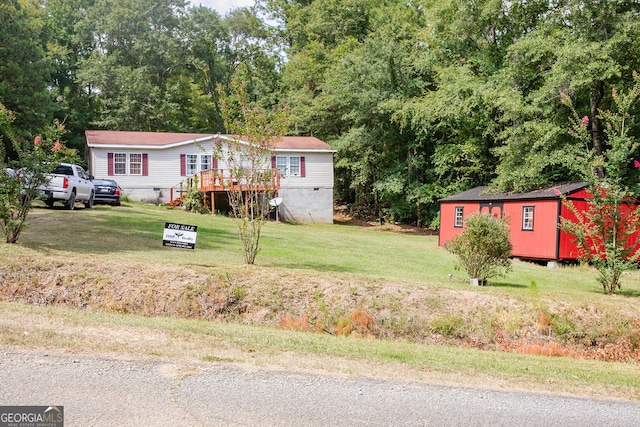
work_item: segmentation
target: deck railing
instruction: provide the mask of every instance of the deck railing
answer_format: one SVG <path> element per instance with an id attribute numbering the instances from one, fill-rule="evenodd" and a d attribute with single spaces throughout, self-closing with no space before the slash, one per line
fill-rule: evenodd
<path id="1" fill-rule="evenodd" d="M 280 186 L 280 176 L 278 168 L 259 170 L 249 174 L 241 173 L 234 173 L 234 171 L 222 169 L 200 171 L 197 175 L 188 178 L 170 188 L 170 204 L 175 204 L 181 201 L 183 194 L 196 185 L 201 192 L 209 193 L 213 192 L 242 191 L 254 190 L 261 191 L 279 190 Z"/>

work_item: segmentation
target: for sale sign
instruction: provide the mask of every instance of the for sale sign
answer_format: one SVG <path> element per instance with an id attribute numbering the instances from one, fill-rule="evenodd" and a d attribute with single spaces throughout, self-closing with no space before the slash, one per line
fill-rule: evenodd
<path id="1" fill-rule="evenodd" d="M 163 246 L 190 249 L 194 249 L 197 235 L 197 226 L 165 222 L 165 225 L 163 237 Z"/>

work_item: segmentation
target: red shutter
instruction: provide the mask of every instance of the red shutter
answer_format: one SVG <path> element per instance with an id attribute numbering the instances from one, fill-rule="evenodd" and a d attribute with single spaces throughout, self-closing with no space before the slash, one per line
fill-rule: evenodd
<path id="1" fill-rule="evenodd" d="M 302 177 L 306 177 L 306 171 L 305 158 L 306 157 L 302 156 L 300 158 L 300 176 Z"/>
<path id="2" fill-rule="evenodd" d="M 271 165 L 272 169 L 275 169 L 276 167 L 276 156 L 272 156 L 271 159 Z"/>
<path id="3" fill-rule="evenodd" d="M 144 176 L 148 176 L 148 155 L 147 153 L 143 153 L 142 156 L 142 175 Z"/>
<path id="4" fill-rule="evenodd" d="M 108 153 L 108 176 L 113 176 L 114 174 L 114 153 Z"/>
<path id="5" fill-rule="evenodd" d="M 215 157 L 213 157 L 212 165 L 212 169 L 215 170 L 219 169 L 218 168 L 218 159 Z"/>
<path id="6" fill-rule="evenodd" d="M 182 176 L 186 176 L 186 156 L 185 154 L 181 154 L 180 157 L 180 175 Z"/>

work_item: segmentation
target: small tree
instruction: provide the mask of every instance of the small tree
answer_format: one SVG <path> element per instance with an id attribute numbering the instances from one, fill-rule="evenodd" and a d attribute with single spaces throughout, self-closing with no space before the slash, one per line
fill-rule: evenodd
<path id="1" fill-rule="evenodd" d="M 275 195 L 272 185 L 275 171 L 271 170 L 271 157 L 276 143 L 281 140 L 287 128 L 286 108 L 274 108 L 267 112 L 250 104 L 248 94 L 243 86 L 234 81 L 232 85 L 232 95 L 223 100 L 223 114 L 227 130 L 234 136 L 228 143 L 228 153 L 223 150 L 222 141 L 218 141 L 215 156 L 226 155 L 232 178 L 229 200 L 234 216 L 238 221 L 239 235 L 243 248 L 246 264 L 253 264 L 258 253 L 261 228 L 271 209 L 269 202 Z"/>
<path id="2" fill-rule="evenodd" d="M 640 231 L 640 207 L 638 203 L 638 176 L 634 169 L 640 168 L 640 163 L 632 157 L 639 147 L 638 142 L 628 133 L 633 123 L 633 117 L 629 115 L 630 108 L 640 94 L 640 87 L 636 81 L 635 87 L 627 94 L 618 94 L 613 90 L 613 96 L 616 112 L 607 111 L 602 113 L 600 119 L 606 124 L 605 131 L 607 149 L 599 153 L 590 146 L 589 116 L 579 117 L 567 96 L 562 101 L 574 111 L 574 122 L 570 133 L 576 140 L 581 141 L 585 151 L 578 157 L 576 164 L 586 183 L 588 190 L 592 196 L 588 201 L 587 209 L 583 211 L 578 210 L 573 202 L 564 198 L 563 204 L 575 215 L 575 220 L 563 218 L 560 225 L 562 230 L 574 236 L 576 244 L 580 252 L 580 259 L 593 265 L 599 273 L 598 281 L 603 287 L 604 293 L 613 294 L 621 287 L 620 279 L 623 272 L 635 267 L 640 256 L 640 241 L 637 236 Z M 635 182 L 635 192 L 627 183 Z"/>
<path id="3" fill-rule="evenodd" d="M 15 134 L 12 125 L 13 115 L 0 102 L 0 127 L 19 157 L 16 161 L 7 159 L 5 153 L 0 153 L 0 166 L 2 170 L 0 174 L 0 227 L 8 243 L 16 243 L 22 231 L 26 225 L 26 218 L 33 206 L 33 202 L 39 195 L 39 187 L 45 183 L 47 174 L 53 165 L 63 160 L 73 161 L 77 158 L 75 150 L 69 150 L 60 143 L 60 138 L 64 132 L 64 127 L 57 122 L 50 126 L 39 136 L 34 139 L 33 143 L 21 141 Z M 10 175 L 4 172 L 6 166 L 17 170 L 17 176 Z"/>
<path id="4" fill-rule="evenodd" d="M 571 201 L 565 199 L 563 203 L 575 215 L 576 222 L 563 217 L 560 226 L 562 230 L 574 236 L 577 248 L 580 252 L 580 259 L 591 264 L 599 273 L 598 281 L 603 287 L 605 293 L 614 294 L 616 290 L 621 288 L 620 278 L 623 272 L 635 267 L 640 256 L 640 242 L 636 238 L 640 216 L 640 210 L 633 205 L 631 195 L 624 189 L 617 185 L 605 185 L 589 185 L 589 191 L 593 196 L 589 201 L 587 210 L 583 212 L 579 211 Z"/>
<path id="5" fill-rule="evenodd" d="M 445 248 L 450 252 L 458 256 L 460 265 L 472 279 L 478 279 L 482 284 L 486 284 L 486 280 L 491 277 L 502 276 L 511 270 L 511 262 L 510 258 L 512 247 L 510 240 L 508 221 L 497 218 L 490 214 L 476 212 L 468 216 L 465 220 L 465 230 L 446 243 Z"/>

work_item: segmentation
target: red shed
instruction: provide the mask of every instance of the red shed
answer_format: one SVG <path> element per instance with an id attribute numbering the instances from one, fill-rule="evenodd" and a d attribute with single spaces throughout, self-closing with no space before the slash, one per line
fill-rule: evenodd
<path id="1" fill-rule="evenodd" d="M 464 219 L 469 214 L 480 211 L 508 218 L 510 222 L 510 231 L 513 256 L 526 259 L 551 261 L 574 260 L 578 259 L 579 253 L 571 235 L 561 231 L 559 227 L 561 218 L 575 218 L 563 203 L 558 194 L 564 195 L 580 212 L 586 209 L 587 200 L 590 196 L 583 181 L 576 183 L 560 184 L 548 188 L 524 193 L 491 193 L 489 187 L 478 187 L 440 200 L 440 218 L 439 245 L 442 246 L 457 234 L 463 231 Z"/>

